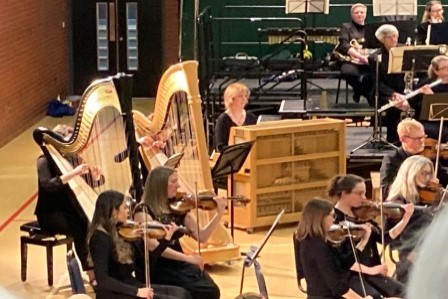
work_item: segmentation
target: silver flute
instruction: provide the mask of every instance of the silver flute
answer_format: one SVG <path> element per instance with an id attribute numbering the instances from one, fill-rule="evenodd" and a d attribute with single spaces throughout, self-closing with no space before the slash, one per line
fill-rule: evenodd
<path id="1" fill-rule="evenodd" d="M 378 113 L 381 113 L 390 108 L 396 106 L 397 103 L 402 101 L 389 101 L 389 103 L 382 106 L 378 109 Z M 403 101 L 406 100 L 407 100 L 421 93 L 421 88 L 411 92 L 405 96 Z M 443 79 L 439 79 L 429 84 L 430 89 L 431 88 L 441 83 Z"/>

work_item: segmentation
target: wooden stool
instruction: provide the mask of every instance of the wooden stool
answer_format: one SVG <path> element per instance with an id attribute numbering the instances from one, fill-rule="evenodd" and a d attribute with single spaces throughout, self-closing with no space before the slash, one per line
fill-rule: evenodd
<path id="1" fill-rule="evenodd" d="M 44 232 L 40 227 L 38 221 L 31 221 L 33 222 L 26 223 L 20 226 L 20 231 L 28 232 L 28 235 L 21 235 L 21 280 L 26 282 L 27 268 L 27 245 L 29 244 L 41 246 L 46 246 L 47 262 L 48 284 L 50 286 L 54 285 L 53 284 L 53 247 L 58 245 L 67 244 L 67 252 L 72 249 L 73 238 L 63 235 L 57 235 Z"/>

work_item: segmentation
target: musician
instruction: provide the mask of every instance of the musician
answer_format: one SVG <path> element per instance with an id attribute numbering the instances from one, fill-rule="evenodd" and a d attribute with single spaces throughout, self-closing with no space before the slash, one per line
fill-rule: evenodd
<path id="1" fill-rule="evenodd" d="M 349 265 L 344 265 L 344 260 L 340 256 L 335 248 L 327 243 L 327 234 L 333 223 L 333 217 L 334 215 L 333 206 L 330 202 L 320 199 L 315 198 L 308 201 L 302 211 L 302 213 L 295 236 L 296 239 L 299 243 L 299 254 L 300 264 L 303 271 L 307 286 L 307 299 L 332 298 L 373 298 L 370 296 L 362 297 L 355 292 L 350 286 L 350 273 L 347 269 Z"/>
<path id="2" fill-rule="evenodd" d="M 403 74 L 388 74 L 389 54 L 389 50 L 398 45 L 398 31 L 396 27 L 390 24 L 386 24 L 379 27 L 375 33 L 376 38 L 382 43 L 382 46 L 375 55 L 369 56 L 369 62 L 372 72 L 376 75 L 376 67 L 378 62 L 378 105 L 381 106 L 385 104 L 390 100 L 396 102 L 396 106 L 386 110 L 385 114 L 386 114 L 385 118 L 387 130 L 387 141 L 394 143 L 399 140 L 396 130 L 400 119 L 401 111 L 408 111 L 410 107 L 408 101 L 404 99 L 404 95 L 403 95 L 405 87 L 404 76 Z M 374 106 L 375 96 L 375 91 L 373 88 L 369 102 L 371 106 Z"/>
<path id="3" fill-rule="evenodd" d="M 123 194 L 116 191 L 111 190 L 102 192 L 98 197 L 88 237 L 89 241 L 90 253 L 95 266 L 95 272 L 98 284 L 96 292 L 96 298 L 100 299 L 127 298 L 163 298 L 169 299 L 180 298 L 191 298 L 187 291 L 181 288 L 172 286 L 164 286 L 151 284 L 151 287 L 147 287 L 132 276 L 134 269 L 134 260 L 133 247 L 131 243 L 124 240 L 117 232 L 117 225 L 127 222 L 128 216 L 128 208 Z M 170 239 L 174 231 L 173 226 L 166 230 L 166 239 Z"/>
<path id="4" fill-rule="evenodd" d="M 404 161 L 409 157 L 421 153 L 424 149 L 426 136 L 424 128 L 422 124 L 414 119 L 406 118 L 398 124 L 397 130 L 401 144 L 401 147 L 392 151 L 384 156 L 382 162 L 380 170 L 380 176 L 383 198 L 386 198 L 389 193 L 390 187 L 396 178 L 398 170 Z M 446 169 L 439 167 L 437 175 L 440 182 L 445 186 L 448 182 L 448 174 Z"/>
<path id="5" fill-rule="evenodd" d="M 256 124 L 257 118 L 254 114 L 245 110 L 250 95 L 250 91 L 247 86 L 242 83 L 237 82 L 229 85 L 224 92 L 224 105 L 226 110 L 217 118 L 215 130 L 215 150 L 219 152 L 222 151 L 223 147 L 228 145 L 230 130 L 231 127 L 236 126 L 243 126 Z"/>
<path id="6" fill-rule="evenodd" d="M 417 39 L 419 44 L 429 44 L 428 27 L 429 24 L 440 23 L 444 22 L 443 9 L 441 2 L 433 0 L 427 3 L 425 9 L 422 19 L 422 21 L 417 27 Z"/>
<path id="7" fill-rule="evenodd" d="M 179 226 L 185 226 L 190 232 L 191 237 L 198 239 L 203 243 L 208 239 L 218 225 L 227 204 L 225 198 L 215 198 L 217 205 L 217 210 L 215 215 L 205 227 L 198 230 L 198 225 L 193 215 L 189 212 L 183 214 L 172 211 L 169 205 L 170 199 L 175 198 L 179 187 L 178 177 L 177 172 L 173 169 L 165 167 L 156 167 L 150 171 L 145 184 L 144 195 L 142 200 L 135 210 L 135 214 L 134 219 L 139 222 L 143 222 L 145 218 L 149 219 L 153 219 L 163 223 L 169 223 L 173 222 Z M 180 286 L 188 290 L 194 299 L 209 298 L 211 299 L 220 297 L 220 290 L 208 273 L 204 271 L 204 260 L 198 255 L 187 255 L 183 253 L 179 239 L 183 234 L 177 232 L 174 236 L 167 249 L 163 251 L 161 256 L 155 263 L 151 263 L 151 277 L 154 282 L 160 284 Z M 140 280 L 144 279 L 142 257 L 140 256 L 136 266 L 136 277 Z M 160 243 L 156 240 L 150 240 L 149 245 L 151 251 Z M 143 212 L 143 207 L 147 208 L 149 215 Z"/>
<path id="8" fill-rule="evenodd" d="M 428 68 L 428 78 L 423 79 L 417 84 L 417 88 L 425 88 L 428 89 L 422 93 L 428 95 L 438 93 L 448 93 L 448 56 L 444 55 L 438 55 L 431 60 L 431 64 Z M 420 120 L 424 126 L 426 132 L 429 137 L 437 140 L 439 133 L 439 122 L 429 121 Z M 423 99 L 423 95 L 421 93 L 409 102 L 412 107 L 415 111 L 414 118 L 420 119 L 421 113 L 421 108 Z M 444 123 L 444 127 L 442 133 L 442 142 L 446 142 L 448 139 L 448 123 Z M 433 88 L 425 87 L 429 84 L 439 79 L 443 81 L 439 84 L 432 87 Z"/>
<path id="9" fill-rule="evenodd" d="M 395 180 L 392 184 L 389 194 L 386 200 L 388 202 L 395 202 L 405 204 L 410 203 L 414 205 L 420 204 L 420 199 L 419 190 L 427 186 L 434 178 L 434 168 L 432 162 L 426 157 L 419 155 L 415 155 L 406 159 L 400 167 Z M 396 274 L 399 281 L 406 283 L 409 270 L 415 260 L 418 235 L 419 231 L 424 229 L 432 220 L 433 216 L 429 213 L 422 210 L 415 209 L 405 228 L 400 232 L 392 228 L 399 222 L 404 220 L 396 220 L 389 218 L 386 221 L 386 226 L 392 238 L 391 245 L 391 249 L 397 249 L 399 254 L 399 261 L 396 266 Z"/>
<path id="10" fill-rule="evenodd" d="M 88 247 L 86 239 L 88 224 L 88 220 L 80 214 L 74 204 L 77 201 L 75 195 L 67 183 L 77 176 L 89 176 L 88 182 L 100 182 L 101 176 L 97 167 L 90 167 L 86 164 L 79 164 L 66 174 L 62 174 L 59 169 L 53 161 L 45 155 L 41 155 L 37 161 L 38 183 L 38 197 L 35 211 L 40 227 L 45 231 L 56 234 L 64 234 L 74 239 L 76 253 L 80 260 L 83 270 L 87 273 L 91 285 L 95 287 L 96 283 L 92 264 L 88 262 Z M 67 139 L 73 132 L 71 127 L 64 125 L 58 125 L 52 130 Z"/>
<path id="11" fill-rule="evenodd" d="M 340 28 L 339 41 L 335 51 L 343 56 L 350 57 L 356 60 L 356 63 L 350 62 L 341 62 L 340 71 L 341 69 L 341 74 L 348 84 L 352 86 L 354 94 L 353 97 L 354 102 L 359 103 L 361 95 L 368 98 L 373 86 L 373 82 L 368 64 L 368 55 L 362 47 L 364 41 L 365 23 L 367 8 L 364 4 L 358 3 L 352 5 L 350 12 L 352 20 L 350 23 L 343 23 Z"/>
<path id="12" fill-rule="evenodd" d="M 359 221 L 356 217 L 352 209 L 359 207 L 366 201 L 366 187 L 364 179 L 356 175 L 350 174 L 345 175 L 337 175 L 332 178 L 329 188 L 328 193 L 331 198 L 336 201 L 334 222 L 337 224 L 343 221 L 349 221 L 361 225 L 365 231 L 365 237 L 355 246 L 358 263 L 353 263 L 350 268 L 352 274 L 351 287 L 359 293 L 362 289 L 358 273 L 362 270 L 366 292 L 374 298 L 382 298 L 382 296 L 402 296 L 405 288 L 403 284 L 387 276 L 388 272 L 387 265 L 382 263 L 378 250 L 377 243 L 381 243 L 382 239 L 380 226 L 373 221 Z M 403 221 L 399 222 L 394 228 L 396 232 L 402 231 L 406 225 L 413 211 L 413 204 L 403 205 L 405 212 L 403 217 Z M 338 248 L 339 253 L 343 256 L 349 256 L 353 254 L 353 251 L 350 240 L 345 240 Z M 389 243 L 391 239 L 389 232 L 385 232 L 384 237 L 385 243 Z"/>

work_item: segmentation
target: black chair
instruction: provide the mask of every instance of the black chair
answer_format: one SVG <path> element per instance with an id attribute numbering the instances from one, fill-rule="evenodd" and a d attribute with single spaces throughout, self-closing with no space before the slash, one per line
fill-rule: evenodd
<path id="1" fill-rule="evenodd" d="M 306 290 L 302 285 L 302 279 L 305 280 L 303 270 L 300 264 L 300 243 L 295 236 L 296 236 L 296 233 L 294 231 L 293 237 L 294 251 L 295 259 L 296 271 L 298 287 L 300 291 L 306 294 Z"/>
<path id="2" fill-rule="evenodd" d="M 85 294 L 86 290 L 77 259 L 72 250 L 70 250 L 67 254 L 67 264 L 70 281 L 73 295 L 74 294 Z"/>
<path id="3" fill-rule="evenodd" d="M 20 239 L 21 249 L 21 280 L 26 282 L 27 270 L 27 247 L 29 244 L 33 245 L 42 246 L 46 247 L 47 263 L 48 283 L 49 287 L 53 285 L 53 247 L 56 246 L 66 244 L 67 248 L 67 252 L 72 249 L 73 239 L 70 237 L 63 235 L 57 235 L 46 232 L 41 229 L 37 221 L 33 221 L 24 224 L 20 226 L 20 231 L 28 233 L 26 235 L 22 235 Z"/>

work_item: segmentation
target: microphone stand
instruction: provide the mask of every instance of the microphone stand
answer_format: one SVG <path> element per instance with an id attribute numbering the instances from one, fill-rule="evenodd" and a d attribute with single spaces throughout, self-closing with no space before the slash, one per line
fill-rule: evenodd
<path id="1" fill-rule="evenodd" d="M 382 55 L 377 53 L 375 61 L 375 92 L 374 123 L 373 134 L 363 143 L 357 147 L 353 149 L 350 153 L 351 154 L 362 148 L 366 147 L 367 145 L 371 145 L 373 149 L 381 150 L 389 147 L 396 148 L 396 146 L 390 143 L 382 137 L 381 131 L 381 127 L 379 124 L 379 115 L 378 111 L 379 105 L 379 66 L 381 61 Z"/>

